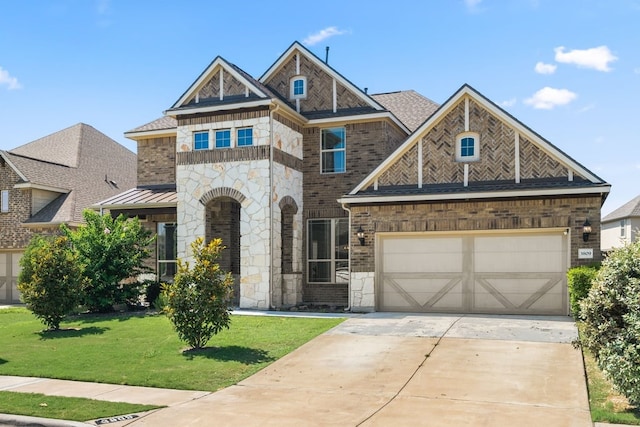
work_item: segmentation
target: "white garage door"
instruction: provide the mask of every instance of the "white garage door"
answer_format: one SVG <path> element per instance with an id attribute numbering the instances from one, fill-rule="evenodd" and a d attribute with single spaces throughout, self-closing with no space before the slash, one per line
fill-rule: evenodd
<path id="1" fill-rule="evenodd" d="M 22 256 L 22 252 L 0 252 L 0 303 L 11 304 L 20 302 L 19 293 L 17 289 L 17 280 L 20 270 L 19 261 Z"/>
<path id="2" fill-rule="evenodd" d="M 383 311 L 484 313 L 517 314 L 552 314 L 563 315 L 568 313 L 566 278 L 567 260 L 567 237 L 561 232 L 532 232 L 479 234 L 444 234 L 378 235 L 377 285 L 378 309 Z"/>

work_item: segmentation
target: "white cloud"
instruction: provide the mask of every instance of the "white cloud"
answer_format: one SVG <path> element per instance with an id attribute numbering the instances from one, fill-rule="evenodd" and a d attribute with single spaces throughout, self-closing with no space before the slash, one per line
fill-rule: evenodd
<path id="1" fill-rule="evenodd" d="M 474 12 L 478 11 L 478 7 L 482 1 L 483 0 L 464 0 L 464 3 L 466 7 L 469 12 Z"/>
<path id="2" fill-rule="evenodd" d="M 565 105 L 577 98 L 577 94 L 565 89 L 557 89 L 549 87 L 545 87 L 539 90 L 530 98 L 524 100 L 525 104 L 533 106 L 536 109 L 552 109 L 557 106 L 561 105 Z"/>
<path id="3" fill-rule="evenodd" d="M 578 110 L 578 113 L 583 113 L 591 110 L 595 108 L 596 106 L 595 102 L 590 104 L 586 105 Z"/>
<path id="4" fill-rule="evenodd" d="M 0 86 L 5 85 L 7 86 L 8 90 L 14 90 L 21 89 L 22 85 L 18 82 L 17 78 L 10 75 L 8 71 L 0 67 Z"/>
<path id="5" fill-rule="evenodd" d="M 561 46 L 554 49 L 556 62 L 574 64 L 582 68 L 589 68 L 607 72 L 613 70 L 609 67 L 609 63 L 617 60 L 618 58 L 612 54 L 607 46 L 601 46 L 582 50 L 576 49 L 566 52 L 564 46 Z"/>
<path id="6" fill-rule="evenodd" d="M 340 35 L 347 33 L 347 31 L 341 30 L 334 26 L 332 26 L 321 30 L 318 32 L 309 36 L 303 40 L 303 44 L 310 45 L 308 46 L 314 45 L 324 40 L 333 36 Z"/>
<path id="7" fill-rule="evenodd" d="M 501 102 L 500 105 L 503 107 L 510 107 L 514 106 L 517 102 L 517 98 L 512 98 Z"/>
<path id="8" fill-rule="evenodd" d="M 552 64 L 548 64 L 541 62 L 537 62 L 534 69 L 536 73 L 543 74 L 552 74 L 556 72 L 557 66 Z"/>

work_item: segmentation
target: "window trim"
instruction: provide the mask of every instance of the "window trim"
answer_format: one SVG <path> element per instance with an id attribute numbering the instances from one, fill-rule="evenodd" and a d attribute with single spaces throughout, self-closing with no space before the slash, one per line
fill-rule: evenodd
<path id="1" fill-rule="evenodd" d="M 252 125 L 247 127 L 242 127 L 236 128 L 236 146 L 239 147 L 244 147 L 253 146 L 253 129 Z M 240 131 L 249 131 L 250 140 L 250 144 L 241 144 Z M 243 138 L 244 139 L 247 137 Z"/>
<path id="2" fill-rule="evenodd" d="M 173 225 L 176 234 L 173 249 L 175 253 L 176 259 L 171 260 L 169 259 L 160 259 L 160 239 L 156 237 L 156 276 L 158 280 L 161 280 L 160 275 L 161 268 L 161 264 L 174 264 L 174 278 L 177 271 L 177 230 L 178 224 L 174 221 L 169 221 L 165 222 L 161 221 L 156 223 L 156 236 L 161 236 L 159 232 L 161 225 Z M 166 246 L 166 240 L 164 245 Z M 164 235 L 166 236 L 166 232 Z M 165 253 L 163 256 L 167 254 Z"/>
<path id="3" fill-rule="evenodd" d="M 307 220 L 307 226 L 306 271 L 306 280 L 308 284 L 340 285 L 348 284 L 350 280 L 349 276 L 345 282 L 336 282 L 337 263 L 344 262 L 347 266 L 347 271 L 349 271 L 350 255 L 348 248 L 349 244 L 348 218 L 344 217 L 338 218 L 315 218 Z M 331 240 L 329 244 L 331 249 L 330 254 L 330 258 L 323 259 L 311 258 L 311 223 L 321 221 L 330 221 L 331 233 Z M 347 258 L 336 258 L 337 225 L 340 221 L 344 221 L 347 232 Z M 311 263 L 328 262 L 330 265 L 330 281 L 311 281 Z"/>
<path id="4" fill-rule="evenodd" d="M 321 129 L 320 136 L 320 174 L 325 175 L 344 173 L 346 173 L 347 159 L 347 138 L 346 127 L 342 126 L 338 127 L 325 128 Z M 325 131 L 331 131 L 337 129 L 342 129 L 344 145 L 344 147 L 337 149 L 323 149 L 323 140 Z M 344 154 L 344 162 L 342 170 L 325 171 L 324 164 L 324 153 L 335 152 L 340 152 L 341 150 Z"/>
<path id="5" fill-rule="evenodd" d="M 625 219 L 621 219 L 623 220 L 620 220 L 620 237 L 622 238 L 626 238 L 626 223 Z"/>
<path id="6" fill-rule="evenodd" d="M 464 132 L 456 135 L 456 161 L 461 162 L 474 162 L 480 160 L 480 135 L 476 132 Z M 462 156 L 462 141 L 468 138 L 472 138 L 474 142 L 473 148 L 475 153 L 471 156 Z"/>
<path id="7" fill-rule="evenodd" d="M 193 137 L 193 149 L 194 151 L 207 150 L 210 148 L 210 132 L 208 131 L 195 131 L 192 133 Z M 197 148 L 196 145 L 196 135 L 207 135 L 207 143 L 206 147 L 202 148 Z"/>
<path id="8" fill-rule="evenodd" d="M 300 99 L 307 99 L 307 80 L 306 76 L 297 75 L 290 78 L 289 84 L 290 90 L 289 97 L 291 100 Z M 302 93 L 298 94 L 295 93 L 295 83 L 302 81 Z"/>
<path id="9" fill-rule="evenodd" d="M 0 193 L 0 212 L 2 213 L 6 213 L 10 211 L 9 199 L 10 195 L 10 191 L 8 190 L 1 190 Z"/>
<path id="10" fill-rule="evenodd" d="M 232 133 L 230 128 L 226 128 L 222 129 L 215 129 L 214 132 L 214 148 L 219 149 L 232 148 L 233 144 L 232 138 L 231 137 Z M 228 141 L 229 146 L 219 146 L 218 143 L 218 133 L 222 133 L 223 132 L 228 132 L 229 136 Z"/>

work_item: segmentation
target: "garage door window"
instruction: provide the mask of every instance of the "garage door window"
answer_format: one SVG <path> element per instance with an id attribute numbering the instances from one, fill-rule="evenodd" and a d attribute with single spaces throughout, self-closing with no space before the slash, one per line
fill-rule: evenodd
<path id="1" fill-rule="evenodd" d="M 348 282 L 348 219 L 340 218 L 342 219 L 330 219 L 310 220 L 308 224 L 308 283 L 332 283 L 339 284 Z"/>

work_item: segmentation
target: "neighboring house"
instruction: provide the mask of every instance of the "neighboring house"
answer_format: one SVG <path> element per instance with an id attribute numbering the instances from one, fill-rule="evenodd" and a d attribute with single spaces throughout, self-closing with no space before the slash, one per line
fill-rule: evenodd
<path id="1" fill-rule="evenodd" d="M 640 228 L 640 197 L 639 195 L 622 206 L 607 215 L 602 219 L 601 244 L 601 250 L 605 252 L 632 242 L 638 240 L 638 235 Z"/>
<path id="2" fill-rule="evenodd" d="M 16 303 L 20 301 L 16 286 L 20 259 L 33 234 L 56 234 L 63 222 L 74 228 L 83 222 L 82 211 L 98 201 L 136 185 L 136 155 L 89 125 L 81 123 L 8 151 L 0 151 L 0 303 Z"/>
<path id="3" fill-rule="evenodd" d="M 359 311 L 385 310 L 533 314 L 568 314 L 566 270 L 572 266 L 600 259 L 599 227 L 600 209 L 611 186 L 466 84 L 440 107 L 412 90 L 370 96 L 296 41 L 257 80 L 219 56 L 214 60 L 161 118 L 124 134 L 138 143 L 138 187 L 100 203 L 95 208 L 141 216 L 158 231 L 157 269 L 160 280 L 171 280 L 177 258 L 191 259 L 189 245 L 196 237 L 221 237 L 226 249 L 220 264 L 236 276 L 236 304 L 245 308 L 284 308 L 298 304 L 327 304 Z M 591 238 L 583 242 L 583 223 L 591 221 Z"/>

